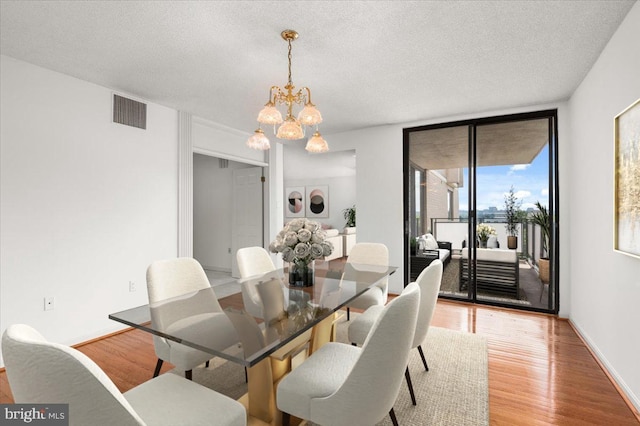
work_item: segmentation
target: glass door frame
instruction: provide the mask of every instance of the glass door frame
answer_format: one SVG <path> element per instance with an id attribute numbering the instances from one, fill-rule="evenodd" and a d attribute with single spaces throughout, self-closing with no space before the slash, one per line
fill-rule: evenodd
<path id="1" fill-rule="evenodd" d="M 410 134 L 415 132 L 453 127 L 467 126 L 469 131 L 468 165 L 469 169 L 468 197 L 469 203 L 468 235 L 475 235 L 476 212 L 476 135 L 478 126 L 548 118 L 549 174 L 549 213 L 551 225 L 549 241 L 549 249 L 551 281 L 549 285 L 547 309 L 503 303 L 497 301 L 477 299 L 475 268 L 469 268 L 470 276 L 469 292 L 467 298 L 459 298 L 440 294 L 441 298 L 487 305 L 556 314 L 558 313 L 560 301 L 559 294 L 559 231 L 558 137 L 557 120 L 557 109 L 538 111 L 440 123 L 403 129 L 403 188 L 404 248 L 404 287 L 410 282 L 410 238 L 411 224 L 409 195 L 410 184 L 414 180 L 410 175 L 413 167 L 410 161 Z M 476 251 L 475 244 L 469 244 L 469 262 L 475 264 Z"/>

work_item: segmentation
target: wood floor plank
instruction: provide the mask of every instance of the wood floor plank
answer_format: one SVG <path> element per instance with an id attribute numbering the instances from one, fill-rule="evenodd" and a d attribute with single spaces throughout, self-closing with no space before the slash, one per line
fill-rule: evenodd
<path id="1" fill-rule="evenodd" d="M 638 419 L 595 360 L 590 352 L 568 322 L 549 315 L 516 311 L 441 300 L 437 305 L 432 325 L 482 335 L 488 339 L 490 421 L 492 425 L 546 425 L 551 424 L 610 425 L 639 425 Z M 138 330 L 133 330 L 80 346 L 79 349 L 96 362 L 123 392 L 151 378 L 156 361 L 151 334 Z M 5 371 L 0 376 L 0 403 L 13 402 Z M 221 305 L 242 308 L 242 297 L 238 294 L 221 299 Z M 169 371 L 173 367 L 166 362 L 161 372 Z"/>

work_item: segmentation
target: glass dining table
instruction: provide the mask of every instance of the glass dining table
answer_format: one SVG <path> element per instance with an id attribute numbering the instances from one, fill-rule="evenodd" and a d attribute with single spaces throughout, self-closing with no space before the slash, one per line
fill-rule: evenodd
<path id="1" fill-rule="evenodd" d="M 314 285 L 310 287 L 296 287 L 288 285 L 288 273 L 285 268 L 256 276 L 237 280 L 238 286 L 255 286 L 263 305 L 263 318 L 254 318 L 238 305 L 222 307 L 215 295 L 215 288 L 209 288 L 111 314 L 108 318 L 177 343 L 182 344 L 247 367 L 248 377 L 248 393 L 239 400 L 247 407 L 250 423 L 277 424 L 281 415 L 275 407 L 275 393 L 277 382 L 293 368 L 325 343 L 335 340 L 338 311 L 359 296 L 368 291 L 380 291 L 375 286 L 385 280 L 396 271 L 398 267 L 344 263 L 335 265 L 333 261 L 329 269 L 316 268 Z"/>

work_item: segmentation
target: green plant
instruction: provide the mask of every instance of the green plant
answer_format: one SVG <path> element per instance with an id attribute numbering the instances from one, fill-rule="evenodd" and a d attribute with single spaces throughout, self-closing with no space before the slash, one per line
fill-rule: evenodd
<path id="1" fill-rule="evenodd" d="M 411 237 L 409 241 L 410 245 L 410 252 L 412 255 L 416 253 L 417 247 L 417 241 L 416 237 Z"/>
<path id="2" fill-rule="evenodd" d="M 510 189 L 504 198 L 505 200 L 505 211 L 507 224 L 506 227 L 507 234 L 510 236 L 517 236 L 517 225 L 523 218 L 523 213 L 520 209 L 522 202 L 523 201 L 519 201 L 514 192 L 514 188 L 512 185 Z"/>
<path id="3" fill-rule="evenodd" d="M 343 210 L 343 215 L 344 217 L 347 221 L 345 226 L 348 227 L 355 227 L 356 225 L 356 209 L 355 204 L 354 206 L 347 208 Z"/>
<path id="4" fill-rule="evenodd" d="M 531 222 L 539 226 L 541 230 L 542 240 L 542 247 L 544 255 L 548 257 L 548 251 L 550 235 L 550 221 L 548 209 L 537 201 L 535 204 L 538 210 L 531 214 L 530 218 Z"/>

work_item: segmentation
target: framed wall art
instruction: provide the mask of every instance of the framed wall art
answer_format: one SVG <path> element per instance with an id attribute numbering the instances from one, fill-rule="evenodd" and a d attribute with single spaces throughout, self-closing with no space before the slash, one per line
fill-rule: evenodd
<path id="1" fill-rule="evenodd" d="M 306 189 L 307 196 L 306 209 L 306 218 L 329 218 L 329 208 L 328 185 L 317 185 L 315 186 L 307 186 Z"/>
<path id="2" fill-rule="evenodd" d="M 640 98 L 614 118 L 614 142 L 615 146 L 614 163 L 614 250 L 640 259 Z"/>
<path id="3" fill-rule="evenodd" d="M 289 187 L 285 189 L 285 217 L 290 218 L 300 218 L 305 217 L 305 187 Z"/>

